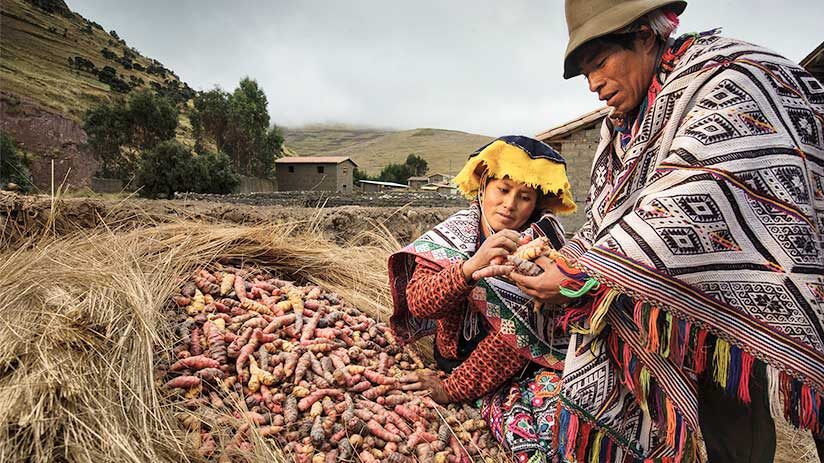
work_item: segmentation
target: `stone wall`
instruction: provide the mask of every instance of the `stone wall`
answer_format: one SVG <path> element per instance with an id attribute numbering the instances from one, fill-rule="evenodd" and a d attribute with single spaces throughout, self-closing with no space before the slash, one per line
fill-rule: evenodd
<path id="1" fill-rule="evenodd" d="M 278 192 L 223 195 L 197 194 L 186 193 L 176 194 L 175 199 L 240 204 L 260 206 L 311 207 L 369 206 L 374 207 L 434 207 L 459 208 L 468 206 L 467 200 L 452 194 L 445 194 L 434 192 L 419 191 L 413 192 L 406 191 L 400 192 L 389 191 L 368 193 L 339 194 L 319 191 L 276 191 Z"/>
<path id="2" fill-rule="evenodd" d="M 240 176 L 240 182 L 237 188 L 238 193 L 272 192 L 277 190 L 277 186 L 274 180 L 262 178 L 254 177 Z"/>
<path id="3" fill-rule="evenodd" d="M 568 177 L 572 186 L 573 195 L 579 210 L 574 214 L 563 218 L 563 222 L 567 232 L 571 233 L 578 229 L 584 220 L 584 212 L 585 202 L 590 183 L 590 172 L 595 152 L 598 146 L 600 129 L 600 120 L 593 127 L 575 132 L 565 139 L 551 141 L 552 145 L 556 147 L 566 160 Z"/>

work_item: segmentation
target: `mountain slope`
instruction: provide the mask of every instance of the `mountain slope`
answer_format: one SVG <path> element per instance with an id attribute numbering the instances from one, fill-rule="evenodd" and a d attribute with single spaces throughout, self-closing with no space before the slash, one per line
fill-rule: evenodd
<path id="1" fill-rule="evenodd" d="M 62 0 L 41 0 L 30 2 L 19 0 L 0 0 L 0 29 L 2 36 L 0 43 L 0 77 L 3 92 L 28 99 L 51 111 L 79 120 L 86 109 L 95 104 L 134 89 L 153 89 L 173 97 L 186 95 L 192 91 L 174 73 L 155 60 L 145 57 L 118 37 L 107 32 L 98 24 L 70 11 Z"/>
<path id="2" fill-rule="evenodd" d="M 417 154 L 427 161 L 430 173 L 440 172 L 454 174 L 463 166 L 469 154 L 490 141 L 492 137 L 457 131 L 426 128 L 403 131 L 392 131 L 380 129 L 354 128 L 343 126 L 309 126 L 301 128 L 283 128 L 285 143 L 295 155 L 308 156 L 330 156 L 339 155 L 350 156 L 364 170 L 370 174 L 377 174 L 382 167 L 390 163 L 403 163 L 409 154 Z"/>

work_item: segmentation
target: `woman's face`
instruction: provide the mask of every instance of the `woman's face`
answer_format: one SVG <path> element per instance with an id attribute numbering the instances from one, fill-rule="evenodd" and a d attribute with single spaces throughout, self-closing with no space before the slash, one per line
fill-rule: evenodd
<path id="1" fill-rule="evenodd" d="M 485 188 L 482 206 L 485 218 L 494 230 L 512 229 L 517 230 L 524 226 L 535 209 L 537 200 L 537 193 L 535 189 L 518 182 L 506 178 L 489 180 Z"/>
<path id="2" fill-rule="evenodd" d="M 584 48 L 580 62 L 580 70 L 587 80 L 590 91 L 597 94 L 598 98 L 620 113 L 627 113 L 637 108 L 641 103 L 646 95 L 651 82 L 656 64 L 657 47 L 654 35 L 648 31 L 644 31 L 633 41 L 633 49 L 625 49 L 618 46 L 592 47 Z"/>

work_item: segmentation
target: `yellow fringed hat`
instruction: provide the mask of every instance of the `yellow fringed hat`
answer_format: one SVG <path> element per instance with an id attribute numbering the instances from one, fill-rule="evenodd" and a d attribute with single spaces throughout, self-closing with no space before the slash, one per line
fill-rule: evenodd
<path id="1" fill-rule="evenodd" d="M 505 177 L 541 191 L 543 196 L 540 209 L 560 215 L 573 213 L 576 209 L 567 175 L 565 160 L 558 152 L 542 142 L 525 136 L 505 136 L 496 139 L 471 154 L 468 161 L 453 181 L 464 196 L 471 200 L 476 198 L 485 172 L 488 177 L 500 179 Z"/>

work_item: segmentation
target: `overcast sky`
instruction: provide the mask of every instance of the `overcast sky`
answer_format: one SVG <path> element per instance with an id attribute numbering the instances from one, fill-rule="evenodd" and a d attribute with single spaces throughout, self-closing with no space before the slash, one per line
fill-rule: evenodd
<path id="1" fill-rule="evenodd" d="M 141 1 L 66 0 L 71 9 L 117 33 L 145 56 L 157 59 L 196 89 L 209 89 L 217 85 L 231 92 L 243 76 L 254 77 L 266 92 L 273 123 L 289 127 L 312 123 L 342 123 L 400 129 L 427 127 L 454 129 L 494 136 L 513 133 L 532 135 L 599 106 L 596 97 L 588 92 L 582 77 L 564 81 L 561 66 L 567 39 L 562 0 L 418 0 L 412 1 L 362 0 L 194 1 L 145 0 Z M 682 18 L 680 33 L 722 27 L 724 34 L 766 46 L 797 62 L 824 40 L 824 0 L 692 0 Z"/>

